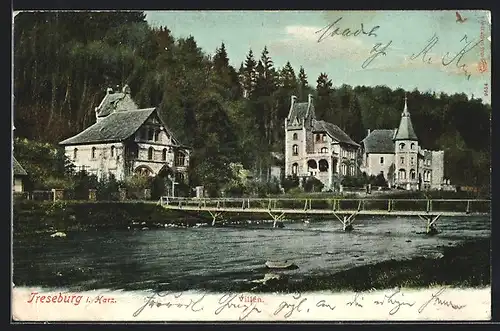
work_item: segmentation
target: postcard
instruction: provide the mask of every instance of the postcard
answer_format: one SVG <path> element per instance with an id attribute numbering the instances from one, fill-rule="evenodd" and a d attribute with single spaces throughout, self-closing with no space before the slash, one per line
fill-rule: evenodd
<path id="1" fill-rule="evenodd" d="M 117 322 L 150 321 L 200 322 L 206 321 L 261 322 L 308 321 L 485 321 L 491 319 L 490 241 L 491 237 L 490 137 L 491 113 L 491 13 L 484 10 L 447 10 L 443 11 L 21 11 L 13 13 L 12 232 L 12 278 L 11 307 L 13 323 L 57 321 Z"/>

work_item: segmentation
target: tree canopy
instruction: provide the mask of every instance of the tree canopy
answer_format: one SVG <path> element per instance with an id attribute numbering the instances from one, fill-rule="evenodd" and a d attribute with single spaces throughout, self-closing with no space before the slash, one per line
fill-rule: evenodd
<path id="1" fill-rule="evenodd" d="M 366 129 L 397 128 L 403 107 L 405 90 L 382 86 L 363 86 L 335 85 L 328 73 L 320 73 L 315 86 L 309 86 L 307 71 L 301 65 L 288 62 L 280 68 L 275 65 L 268 49 L 249 50 L 238 69 L 231 66 L 226 44 L 222 43 L 216 50 L 201 50 L 194 37 L 175 38 L 167 27 L 153 28 L 148 25 L 143 12 L 24 12 L 16 16 L 14 24 L 14 100 L 16 136 L 42 142 L 56 143 L 83 130 L 95 121 L 94 110 L 104 95 L 106 87 L 129 85 L 134 99 L 142 107 L 158 106 L 160 115 L 184 143 L 194 147 L 190 180 L 194 183 L 207 182 L 215 189 L 232 179 L 230 163 L 241 163 L 248 168 L 258 170 L 270 163 L 270 151 L 284 152 L 284 119 L 288 113 L 291 95 L 298 95 L 298 101 L 306 101 L 309 93 L 314 95 L 317 118 L 335 123 L 359 143 L 366 135 Z M 431 93 L 414 90 L 408 92 L 408 105 L 416 133 L 423 148 L 445 150 L 445 176 L 455 184 L 488 185 L 490 176 L 490 127 L 491 107 L 476 98 L 470 99 L 464 94 Z"/>

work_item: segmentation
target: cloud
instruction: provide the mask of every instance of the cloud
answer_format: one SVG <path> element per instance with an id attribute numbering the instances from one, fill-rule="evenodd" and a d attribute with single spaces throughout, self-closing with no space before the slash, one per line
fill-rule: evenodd
<path id="1" fill-rule="evenodd" d="M 337 36 L 329 37 L 318 42 L 321 33 L 317 32 L 324 28 L 317 26 L 292 25 L 284 27 L 284 38 L 274 41 L 269 44 L 269 48 L 274 54 L 286 56 L 292 54 L 297 58 L 311 64 L 322 64 L 333 59 L 359 60 L 368 56 L 373 45 L 366 44 L 361 38 L 352 36 L 350 37 Z"/>

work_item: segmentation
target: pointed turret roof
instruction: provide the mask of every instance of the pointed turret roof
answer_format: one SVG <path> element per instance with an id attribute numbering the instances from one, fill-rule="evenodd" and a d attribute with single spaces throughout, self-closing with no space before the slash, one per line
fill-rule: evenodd
<path id="1" fill-rule="evenodd" d="M 407 105 L 407 98 L 405 94 L 405 102 L 404 109 L 402 113 L 400 124 L 398 129 L 394 138 L 394 140 L 413 140 L 418 141 L 418 139 L 413 128 L 412 122 L 410 116 Z"/>

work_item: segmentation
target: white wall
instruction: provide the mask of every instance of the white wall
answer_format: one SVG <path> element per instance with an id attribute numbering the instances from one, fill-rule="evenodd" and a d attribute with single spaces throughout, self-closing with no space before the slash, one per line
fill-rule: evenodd
<path id="1" fill-rule="evenodd" d="M 15 192 L 23 192 L 24 190 L 23 181 L 21 177 L 16 176 L 14 177 L 13 190 Z"/>
<path id="2" fill-rule="evenodd" d="M 117 180 L 122 180 L 124 177 L 124 151 L 122 143 L 104 143 L 100 144 L 70 146 L 65 146 L 65 154 L 73 163 L 76 167 L 76 172 L 83 166 L 85 166 L 85 170 L 100 177 L 101 175 L 110 173 L 114 174 Z M 111 148 L 113 145 L 115 149 L 113 157 L 111 155 Z M 95 147 L 95 158 L 92 157 L 92 148 Z M 74 156 L 75 147 L 77 149 L 76 158 Z"/>
<path id="3" fill-rule="evenodd" d="M 367 166 L 365 170 L 368 176 L 377 176 L 382 170 L 384 174 L 384 178 L 385 177 L 387 181 L 388 179 L 389 168 L 394 164 L 395 156 L 394 154 L 387 154 L 369 153 L 367 159 Z M 380 163 L 380 159 L 381 157 L 385 158 L 383 164 Z M 396 170 L 393 171 L 396 172 Z"/>

